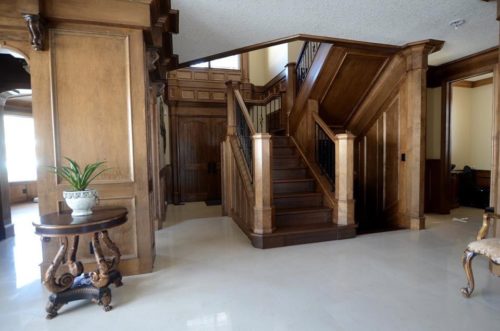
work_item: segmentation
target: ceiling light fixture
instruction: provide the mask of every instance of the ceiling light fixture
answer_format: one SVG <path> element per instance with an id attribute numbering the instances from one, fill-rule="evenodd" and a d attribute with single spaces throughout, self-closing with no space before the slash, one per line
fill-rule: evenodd
<path id="1" fill-rule="evenodd" d="M 467 22 L 463 19 L 459 19 L 451 21 L 449 23 L 450 27 L 451 26 L 456 30 L 458 30 L 458 28 L 466 23 Z"/>

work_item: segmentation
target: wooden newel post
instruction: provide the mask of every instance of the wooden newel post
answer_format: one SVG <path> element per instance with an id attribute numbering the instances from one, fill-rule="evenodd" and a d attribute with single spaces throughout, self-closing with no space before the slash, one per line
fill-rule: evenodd
<path id="1" fill-rule="evenodd" d="M 271 156 L 272 146 L 271 135 L 267 133 L 258 133 L 253 136 L 253 182 L 255 195 L 253 232 L 259 234 L 264 234 L 273 232 L 274 226 L 274 213 L 272 205 L 272 177 Z"/>
<path id="2" fill-rule="evenodd" d="M 296 63 L 289 63 L 285 66 L 287 75 L 287 85 L 285 97 L 285 114 L 286 134 L 289 135 L 289 117 L 292 110 L 295 98 L 296 98 L 297 82 Z"/>
<path id="3" fill-rule="evenodd" d="M 336 134 L 335 139 L 335 199 L 337 203 L 337 208 L 334 217 L 334 223 L 341 225 L 349 225 L 355 223 L 354 214 L 354 201 L 353 197 L 354 181 L 354 142 L 355 136 L 350 133 L 346 133 L 342 134 Z"/>
<path id="4" fill-rule="evenodd" d="M 227 135 L 230 136 L 234 135 L 236 131 L 236 125 L 235 102 L 235 97 L 234 90 L 240 88 L 240 82 L 230 80 L 225 83 L 227 88 L 226 90 L 227 104 Z"/>

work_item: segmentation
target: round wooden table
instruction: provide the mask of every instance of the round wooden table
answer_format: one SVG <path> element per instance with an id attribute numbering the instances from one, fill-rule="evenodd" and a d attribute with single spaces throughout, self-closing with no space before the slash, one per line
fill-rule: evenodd
<path id="1" fill-rule="evenodd" d="M 105 311 L 111 310 L 111 291 L 108 286 L 112 283 L 117 287 L 122 285 L 122 276 L 117 269 L 121 256 L 119 249 L 111 240 L 107 230 L 123 224 L 127 221 L 127 209 L 120 207 L 95 209 L 92 215 L 72 217 L 70 211 L 45 215 L 40 217 L 39 221 L 32 223 L 35 227 L 35 233 L 43 237 L 57 237 L 60 241 L 60 247 L 54 259 L 45 274 L 43 283 L 51 293 L 46 308 L 48 320 L 57 316 L 58 310 L 66 303 L 77 300 L 87 299 L 104 306 Z M 84 274 L 83 264 L 76 259 L 80 235 L 90 235 L 92 239 L 92 248 L 97 264 L 97 270 Z M 112 259 L 108 260 L 104 257 L 100 242 L 101 239 L 112 254 Z M 65 264 L 69 271 L 56 278 L 57 271 L 61 264 Z M 71 240 L 71 246 L 68 245 Z"/>

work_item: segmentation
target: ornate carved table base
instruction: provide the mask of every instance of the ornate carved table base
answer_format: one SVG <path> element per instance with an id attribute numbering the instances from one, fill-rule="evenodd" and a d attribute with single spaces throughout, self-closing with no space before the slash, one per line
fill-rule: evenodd
<path id="1" fill-rule="evenodd" d="M 59 250 L 51 265 L 46 272 L 44 280 L 44 284 L 48 290 L 52 292 L 46 307 L 47 314 L 46 318 L 51 319 L 57 316 L 59 309 L 64 305 L 72 301 L 86 299 L 103 306 L 105 311 L 109 311 L 112 309 L 111 302 L 111 291 L 108 286 L 112 283 L 118 287 L 122 285 L 122 276 L 116 268 L 119 264 L 121 255 L 119 249 L 110 239 L 107 231 L 94 232 L 92 239 L 92 245 L 98 267 L 96 271 L 88 273 L 83 273 L 83 266 L 80 262 L 76 261 L 76 256 L 79 240 L 79 236 L 73 236 L 72 244 L 69 256 L 66 258 L 68 247 L 68 237 L 62 237 Z M 113 254 L 112 260 L 106 260 L 103 254 L 100 243 L 99 236 L 102 239 L 106 246 Z M 56 272 L 62 262 L 65 262 L 70 272 L 62 275 L 56 278 Z"/>
<path id="2" fill-rule="evenodd" d="M 57 316 L 59 309 L 64 305 L 70 302 L 80 300 L 89 300 L 100 305 L 102 305 L 105 311 L 109 311 L 113 308 L 110 304 L 112 299 L 111 290 L 107 287 L 97 288 L 92 284 L 89 273 L 85 273 L 76 278 L 75 279 L 71 288 L 63 292 L 51 294 L 48 302 L 46 306 L 47 319 L 51 319 Z M 117 271 L 115 270 L 110 273 L 110 282 L 114 282 L 117 287 L 122 285 L 121 282 L 122 275 Z"/>

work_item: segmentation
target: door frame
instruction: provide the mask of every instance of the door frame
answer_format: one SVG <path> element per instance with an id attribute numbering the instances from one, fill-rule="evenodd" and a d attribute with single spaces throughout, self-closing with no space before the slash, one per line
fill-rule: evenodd
<path id="1" fill-rule="evenodd" d="M 496 152 L 500 146 L 495 134 L 500 130 L 500 124 L 498 123 L 500 116 L 497 98 L 499 93 L 495 93 L 499 87 L 498 81 L 499 77 L 498 63 L 499 55 L 498 45 L 497 46 L 436 67 L 430 67 L 428 75 L 428 88 L 441 87 L 441 124 L 440 155 L 441 163 L 439 183 L 439 213 L 444 214 L 449 214 L 451 209 L 448 191 L 450 183 L 450 175 L 449 171 L 451 164 L 450 150 L 451 144 L 451 87 L 452 83 L 461 80 L 478 75 L 493 72 L 494 92 L 493 109 L 492 146 L 493 153 L 492 157 L 490 202 L 493 206 L 497 200 L 498 194 L 496 185 L 497 181 L 497 172 L 500 165 Z"/>

